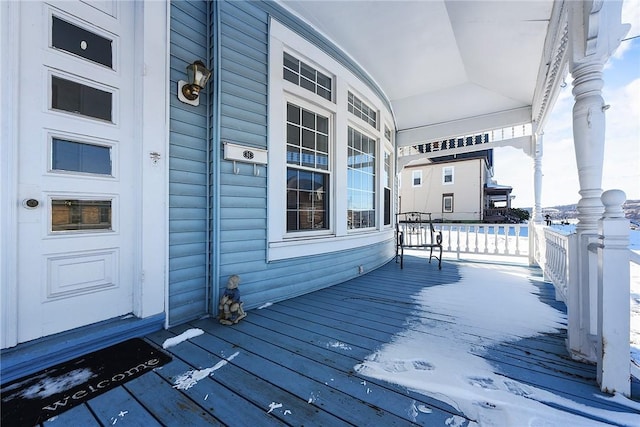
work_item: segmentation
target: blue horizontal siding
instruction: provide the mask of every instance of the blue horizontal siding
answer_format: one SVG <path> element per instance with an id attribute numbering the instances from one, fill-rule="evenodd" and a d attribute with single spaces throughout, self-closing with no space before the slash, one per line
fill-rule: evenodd
<path id="1" fill-rule="evenodd" d="M 219 253 L 219 265 L 213 270 L 218 272 L 216 284 L 222 291 L 230 274 L 241 275 L 241 292 L 246 306 L 250 308 L 268 301 L 276 301 L 342 282 L 357 275 L 359 264 L 370 270 L 388 261 L 394 255 L 392 242 L 339 252 L 267 263 L 267 181 L 268 168 L 260 167 L 260 176 L 253 176 L 253 166 L 237 163 L 240 173 L 234 173 L 233 163 L 222 160 L 219 165 L 218 198 L 219 205 L 215 212 L 220 229 L 214 243 Z M 268 97 L 268 19 L 270 13 L 276 13 L 281 21 L 293 18 L 282 19 L 283 10 L 262 2 L 246 2 L 218 1 L 220 30 L 219 49 L 219 114 L 218 128 L 221 140 L 267 149 Z"/>
<path id="2" fill-rule="evenodd" d="M 226 230 L 224 234 L 220 237 L 219 242 L 222 246 L 227 242 L 257 241 L 266 240 L 266 229 L 254 229 L 252 230 Z"/>
<path id="3" fill-rule="evenodd" d="M 170 282 L 176 285 L 170 288 L 170 294 L 175 294 L 179 293 L 181 288 L 177 285 L 182 282 L 195 280 L 201 283 L 203 275 L 206 275 L 206 265 L 200 265 L 195 267 L 182 269 L 178 269 L 170 270 L 169 276 Z"/>
<path id="4" fill-rule="evenodd" d="M 172 159 L 177 159 L 190 160 L 200 162 L 202 162 L 202 156 L 206 154 L 206 150 L 202 150 L 198 148 L 193 148 L 176 144 L 171 147 L 170 153 Z"/>
<path id="5" fill-rule="evenodd" d="M 172 214 L 176 216 L 176 218 L 170 220 L 169 225 L 170 232 L 198 231 L 201 230 L 206 229 L 206 215 L 201 212 L 203 210 L 189 209 L 170 209 L 170 215 Z M 180 211 L 188 211 L 187 213 L 183 213 Z"/>
<path id="6" fill-rule="evenodd" d="M 187 171 L 192 173 L 201 174 L 206 174 L 208 169 L 207 163 L 193 160 L 174 157 L 171 157 L 169 164 L 171 170 L 180 171 Z"/>
<path id="7" fill-rule="evenodd" d="M 171 93 L 169 106 L 170 110 L 169 187 L 169 281 L 168 300 L 169 324 L 175 324 L 198 318 L 207 312 L 207 297 L 209 290 L 208 269 L 209 243 L 208 239 L 209 201 L 209 112 L 207 106 L 209 102 L 207 91 L 202 91 L 198 108 L 180 102 L 175 94 L 178 80 L 186 80 L 186 66 L 198 59 L 207 62 L 210 42 L 208 38 L 208 3 L 204 1 L 172 1 L 170 12 L 170 43 L 169 74 Z"/>
<path id="8" fill-rule="evenodd" d="M 214 87 L 201 93 L 200 107 L 185 105 L 172 96 L 170 100 L 169 219 L 169 323 L 174 324 L 200 317 L 218 304 L 209 298 L 209 286 L 220 292 L 231 274 L 241 275 L 241 290 L 247 309 L 267 301 L 277 301 L 348 280 L 358 274 L 357 267 L 362 264 L 367 270 L 381 265 L 393 256 L 393 243 L 389 242 L 345 251 L 267 263 L 267 234 L 268 220 L 267 203 L 268 167 L 258 165 L 256 177 L 253 165 L 222 160 L 222 145 L 225 141 L 268 150 L 268 72 L 269 16 L 272 15 L 350 67 L 355 67 L 347 57 L 305 24 L 299 21 L 273 2 L 249 1 L 190 2 L 171 1 L 169 85 L 175 89 L 178 80 L 185 79 L 185 67 L 195 59 L 214 58 Z M 209 283 L 208 274 L 213 274 L 213 283 Z M 211 100 L 212 110 L 206 108 Z"/>
<path id="9" fill-rule="evenodd" d="M 197 243 L 204 243 L 208 242 L 208 236 L 205 230 L 200 230 L 196 231 L 191 232 L 185 231 L 178 233 L 170 233 L 169 238 L 169 245 L 176 247 L 183 245 L 187 245 Z"/>
<path id="10" fill-rule="evenodd" d="M 179 19 L 195 28 L 201 29 L 208 24 L 208 17 L 206 11 L 206 7 L 203 5 L 204 1 L 185 1 L 180 0 L 176 1 L 172 1 L 171 8 L 171 19 Z"/>

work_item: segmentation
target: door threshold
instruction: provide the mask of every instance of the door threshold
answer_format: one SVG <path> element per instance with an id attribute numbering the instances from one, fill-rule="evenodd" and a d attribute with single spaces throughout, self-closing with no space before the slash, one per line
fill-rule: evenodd
<path id="1" fill-rule="evenodd" d="M 146 335 L 164 328 L 165 313 L 160 314 L 141 319 L 131 315 L 115 318 L 23 343 L 11 348 L 0 350 L 0 383 L 4 384 L 19 378 L 29 375 L 57 364 L 129 339 Z"/>

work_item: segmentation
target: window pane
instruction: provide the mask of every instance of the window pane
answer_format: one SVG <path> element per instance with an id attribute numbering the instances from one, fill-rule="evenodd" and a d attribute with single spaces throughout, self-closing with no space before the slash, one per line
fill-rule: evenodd
<path id="1" fill-rule="evenodd" d="M 299 72 L 299 62 L 297 59 L 290 55 L 286 53 L 284 53 L 283 58 L 283 65 L 291 70 L 295 72 Z"/>
<path id="2" fill-rule="evenodd" d="M 384 191 L 384 225 L 389 225 L 391 222 L 391 191 L 389 188 L 385 188 Z"/>
<path id="3" fill-rule="evenodd" d="M 323 87 L 330 90 L 331 88 L 331 78 L 327 76 L 320 72 L 317 72 L 317 83 Z"/>
<path id="4" fill-rule="evenodd" d="M 319 152 L 328 153 L 328 137 L 325 135 L 318 134 L 316 137 L 316 148 Z"/>
<path id="5" fill-rule="evenodd" d="M 287 148 L 287 163 L 292 164 L 300 164 L 300 152 L 299 148 L 288 145 Z"/>
<path id="6" fill-rule="evenodd" d="M 292 123 L 295 124 L 300 124 L 300 108 L 292 104 L 288 104 L 287 107 L 287 121 Z"/>
<path id="7" fill-rule="evenodd" d="M 315 149 L 315 134 L 312 130 L 303 129 L 302 132 L 302 146 L 307 148 L 314 149 Z"/>
<path id="8" fill-rule="evenodd" d="M 329 225 L 327 220 L 328 206 L 328 190 L 329 174 L 296 170 L 290 168 L 288 171 L 288 178 L 287 205 L 287 231 L 296 231 L 309 230 L 328 229 Z"/>
<path id="9" fill-rule="evenodd" d="M 357 117 L 363 120 L 370 125 L 375 128 L 377 128 L 377 112 L 370 107 L 356 96 L 350 92 L 348 94 L 348 103 L 347 107 L 348 111 L 352 113 Z"/>
<path id="10" fill-rule="evenodd" d="M 112 230 L 111 204 L 111 200 L 52 200 L 51 205 L 51 215 L 52 231 L 71 231 L 94 230 Z"/>
<path id="11" fill-rule="evenodd" d="M 52 76 L 52 108 L 95 118 L 112 121 L 112 93 L 108 92 L 57 77 Z"/>
<path id="12" fill-rule="evenodd" d="M 314 82 L 303 77 L 301 77 L 300 80 L 300 86 L 304 88 L 313 92 L 315 92 L 315 84 Z"/>
<path id="13" fill-rule="evenodd" d="M 288 124 L 287 127 L 287 143 L 293 145 L 299 146 L 301 138 L 300 137 L 300 133 L 301 129 L 298 127 L 292 124 Z"/>
<path id="14" fill-rule="evenodd" d="M 283 78 L 320 96 L 331 101 L 332 78 L 318 71 L 313 67 L 297 59 L 290 54 L 284 53 L 283 58 Z"/>
<path id="15" fill-rule="evenodd" d="M 317 92 L 318 95 L 330 101 L 331 99 L 331 92 L 328 90 L 318 87 Z"/>
<path id="16" fill-rule="evenodd" d="M 111 154 L 111 149 L 107 147 L 52 138 L 52 170 L 59 170 L 108 175 L 112 175 Z"/>
<path id="17" fill-rule="evenodd" d="M 328 134 L 328 118 L 320 116 L 317 116 L 317 131 L 323 133 Z"/>
<path id="18" fill-rule="evenodd" d="M 299 84 L 299 79 L 298 74 L 295 73 L 285 68 L 283 71 L 283 77 L 284 79 L 293 83 L 297 85 Z"/>
<path id="19" fill-rule="evenodd" d="M 317 169 L 328 170 L 329 165 L 328 156 L 320 154 L 316 154 L 316 167 Z"/>
<path id="20" fill-rule="evenodd" d="M 308 167 L 312 168 L 315 167 L 315 156 L 313 151 L 307 150 L 302 150 L 302 165 Z"/>
<path id="21" fill-rule="evenodd" d="M 60 19 L 54 15 L 52 25 L 52 43 L 53 47 L 72 53 L 81 57 L 105 66 L 112 68 L 112 40 L 105 38 Z"/>
<path id="22" fill-rule="evenodd" d="M 316 129 L 316 115 L 313 113 L 307 110 L 302 110 L 302 125 L 310 129 Z"/>
<path id="23" fill-rule="evenodd" d="M 302 76 L 314 82 L 315 84 L 316 78 L 316 70 L 308 65 L 304 63 L 301 63 L 300 72 Z"/>
<path id="24" fill-rule="evenodd" d="M 348 180 L 347 184 L 348 198 L 348 209 L 347 214 L 348 228 L 353 229 L 375 227 L 375 183 L 376 179 L 375 172 L 375 152 L 376 140 L 361 133 L 352 128 L 348 128 Z"/>

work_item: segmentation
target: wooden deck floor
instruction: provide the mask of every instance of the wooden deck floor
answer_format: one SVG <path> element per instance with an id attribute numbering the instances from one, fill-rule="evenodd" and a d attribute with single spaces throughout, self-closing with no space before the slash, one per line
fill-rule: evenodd
<path id="1" fill-rule="evenodd" d="M 174 358 L 170 363 L 91 400 L 45 423 L 52 426 L 133 425 L 197 426 L 202 425 L 258 426 L 280 425 L 311 426 L 343 426 L 467 425 L 471 421 L 456 409 L 442 402 L 384 381 L 364 377 L 354 372 L 354 367 L 408 326 L 404 323 L 416 308 L 407 296 L 417 293 L 426 286 L 456 283 L 459 279 L 459 263 L 445 262 L 441 271 L 421 259 L 407 256 L 403 271 L 393 262 L 375 271 L 340 285 L 249 312 L 248 317 L 233 327 L 220 326 L 214 319 L 205 319 L 147 336 L 148 340 L 160 346 L 167 339 L 195 327 L 206 332 L 168 349 Z M 560 332 L 521 340 L 486 349 L 483 354 L 500 374 L 587 406 L 612 411 L 630 411 L 628 407 L 620 405 L 600 394 L 596 385 L 594 367 L 569 360 L 564 349 L 564 334 Z M 180 390 L 173 386 L 181 373 L 206 369 L 202 379 L 191 388 Z M 563 308 L 553 298 L 553 290 L 549 284 L 540 283 L 539 298 L 554 307 Z M 416 408 L 429 408 L 429 412 L 416 412 Z"/>

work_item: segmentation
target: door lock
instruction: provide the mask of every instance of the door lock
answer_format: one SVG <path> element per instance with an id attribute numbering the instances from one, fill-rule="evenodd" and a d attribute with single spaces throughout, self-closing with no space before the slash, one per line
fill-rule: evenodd
<path id="1" fill-rule="evenodd" d="M 25 199 L 22 203 L 25 208 L 30 209 L 34 209 L 38 207 L 39 205 L 39 201 L 36 199 L 31 199 L 33 198 L 29 199 Z"/>

